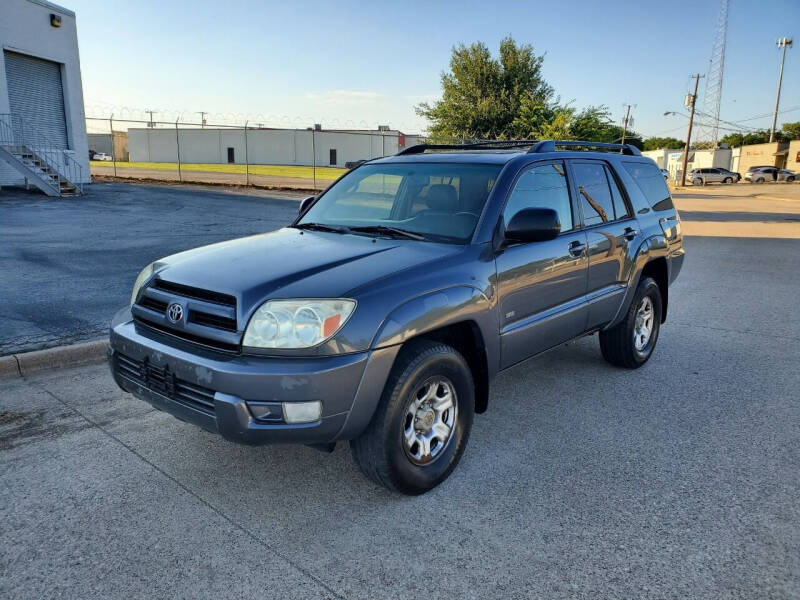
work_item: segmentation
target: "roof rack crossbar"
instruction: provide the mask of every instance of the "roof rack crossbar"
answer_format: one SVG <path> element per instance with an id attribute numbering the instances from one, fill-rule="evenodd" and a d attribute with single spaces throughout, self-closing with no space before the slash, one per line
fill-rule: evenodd
<path id="1" fill-rule="evenodd" d="M 427 150 L 461 150 L 480 149 L 526 147 L 536 144 L 536 140 L 496 140 L 489 141 L 459 144 L 418 144 L 404 149 L 397 153 L 398 156 L 403 155 L 419 154 L 423 153 Z"/>
<path id="2" fill-rule="evenodd" d="M 640 156 L 641 152 L 634 146 L 627 144 L 570 140 L 496 140 L 459 144 L 418 144 L 404 149 L 397 153 L 398 156 L 405 155 L 421 154 L 428 150 L 469 150 L 492 149 L 504 149 L 520 147 L 529 147 L 527 153 L 538 153 L 555 152 L 557 147 L 568 148 L 583 148 L 610 151 L 616 150 L 627 155 Z"/>
<path id="3" fill-rule="evenodd" d="M 566 140 L 544 140 L 533 145 L 528 151 L 528 153 L 536 153 L 555 152 L 557 147 L 582 148 L 595 148 L 607 150 L 618 150 L 627 155 L 640 156 L 641 154 L 637 147 L 627 144 Z"/>

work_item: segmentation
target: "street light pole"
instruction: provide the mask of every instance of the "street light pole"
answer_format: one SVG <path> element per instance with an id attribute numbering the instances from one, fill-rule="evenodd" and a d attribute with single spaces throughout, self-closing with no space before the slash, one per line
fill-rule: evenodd
<path id="1" fill-rule="evenodd" d="M 690 97 L 690 113 L 686 139 L 682 164 L 682 168 L 680 184 L 683 187 L 686 183 L 686 172 L 688 164 L 688 155 L 690 144 L 696 102 L 699 82 L 701 76 L 699 73 L 694 76 L 695 78 L 694 90 Z"/>
<path id="2" fill-rule="evenodd" d="M 793 43 L 793 38 L 782 37 L 777 40 L 777 47 L 782 49 L 782 56 L 780 68 L 775 107 L 769 142 L 775 142 L 775 135 L 780 98 L 782 83 L 782 78 L 787 47 L 792 47 Z"/>

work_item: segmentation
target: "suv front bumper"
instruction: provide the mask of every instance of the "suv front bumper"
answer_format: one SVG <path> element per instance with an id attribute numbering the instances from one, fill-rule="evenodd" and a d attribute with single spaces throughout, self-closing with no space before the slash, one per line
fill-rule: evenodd
<path id="1" fill-rule="evenodd" d="M 287 443 L 322 444 L 357 437 L 368 423 L 378 402 L 399 346 L 352 354 L 318 357 L 293 357 L 230 355 L 202 348 L 153 331 L 130 320 L 129 312 L 123 310 L 112 325 L 110 333 L 109 362 L 114 379 L 122 389 L 162 410 L 235 442 L 248 444 Z M 282 419 L 282 403 L 322 401 L 322 413 L 319 420 L 309 423 L 288 424 Z M 253 414 L 254 409 L 268 407 L 270 414 L 267 419 L 256 419 Z"/>

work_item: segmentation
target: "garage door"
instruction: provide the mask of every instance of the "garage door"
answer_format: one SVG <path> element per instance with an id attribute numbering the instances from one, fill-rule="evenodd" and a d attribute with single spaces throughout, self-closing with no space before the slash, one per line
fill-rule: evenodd
<path id="1" fill-rule="evenodd" d="M 61 74 L 61 64 L 9 51 L 4 51 L 4 56 L 11 114 L 23 117 L 25 125 L 30 123 L 41 136 L 54 146 L 64 149 L 68 148 L 67 134 Z"/>

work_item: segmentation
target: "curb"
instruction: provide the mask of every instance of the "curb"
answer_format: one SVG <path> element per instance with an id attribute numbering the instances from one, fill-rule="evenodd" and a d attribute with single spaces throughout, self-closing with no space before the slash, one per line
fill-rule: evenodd
<path id="1" fill-rule="evenodd" d="M 106 359 L 108 344 L 106 338 L 92 341 L 75 344 L 16 354 L 0 357 L 0 380 L 27 376 L 40 371 L 100 363 Z"/>

